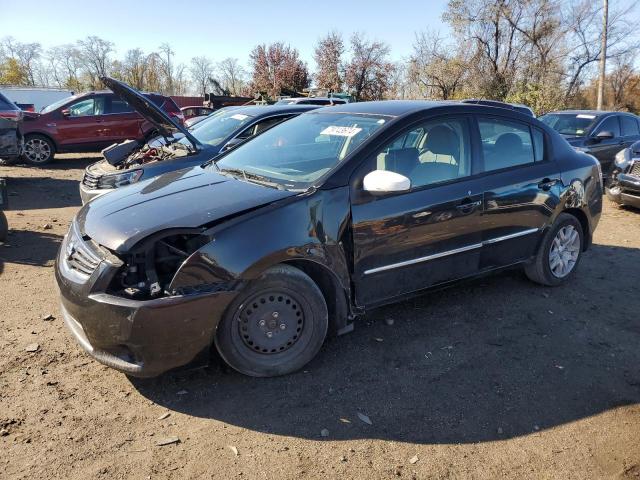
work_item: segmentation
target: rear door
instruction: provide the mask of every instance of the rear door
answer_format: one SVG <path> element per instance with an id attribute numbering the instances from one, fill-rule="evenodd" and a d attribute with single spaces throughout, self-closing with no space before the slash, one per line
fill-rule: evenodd
<path id="1" fill-rule="evenodd" d="M 105 124 L 108 129 L 107 135 L 110 142 L 121 142 L 128 139 L 138 139 L 142 137 L 141 126 L 143 119 L 127 102 L 114 95 L 108 95 L 106 98 L 106 107 Z"/>
<path id="2" fill-rule="evenodd" d="M 639 124 L 638 117 L 630 114 L 620 114 L 621 133 L 623 138 L 623 148 L 627 148 L 640 139 L 640 129 Z"/>
<path id="3" fill-rule="evenodd" d="M 535 252 L 544 230 L 560 200 L 560 173 L 557 165 L 550 157 L 544 131 L 533 125 L 507 117 L 489 116 L 477 116 L 477 120 L 481 149 L 484 194 L 483 199 L 484 208 L 481 222 L 483 246 L 479 269 L 484 270 L 508 265 L 530 258 Z"/>
<path id="4" fill-rule="evenodd" d="M 471 140 L 471 119 L 466 116 L 446 116 L 424 121 L 407 128 L 368 159 L 355 176 L 351 186 L 354 277 L 356 296 L 359 305 L 375 305 L 397 296 L 474 274 L 478 271 L 481 247 L 481 232 L 480 228 L 482 195 L 480 179 L 473 175 Z M 364 191 L 362 187 L 364 175 L 374 170 L 387 170 L 402 174 L 411 180 L 411 191 L 378 196 Z"/>
<path id="5" fill-rule="evenodd" d="M 60 110 L 68 110 L 68 115 L 63 117 L 57 124 L 58 136 L 58 142 L 64 147 L 76 149 L 81 149 L 84 147 L 91 149 L 109 144 L 108 132 L 108 128 L 105 124 L 106 114 L 105 116 L 106 95 L 98 94 L 83 98 Z"/>

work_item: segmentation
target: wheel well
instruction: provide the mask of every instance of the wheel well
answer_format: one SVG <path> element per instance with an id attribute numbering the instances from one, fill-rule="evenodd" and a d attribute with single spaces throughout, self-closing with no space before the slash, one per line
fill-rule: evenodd
<path id="1" fill-rule="evenodd" d="M 26 141 L 28 137 L 33 136 L 37 136 L 44 137 L 47 139 L 53 144 L 55 151 L 54 153 L 58 151 L 60 149 L 59 148 L 55 140 L 49 135 L 44 133 L 36 132 L 30 132 L 28 133 L 23 135 L 24 141 Z"/>
<path id="2" fill-rule="evenodd" d="M 291 260 L 283 263 L 299 269 L 309 276 L 316 284 L 321 291 L 326 302 L 328 311 L 330 332 L 335 335 L 337 332 L 346 327 L 349 321 L 349 311 L 346 296 L 344 290 L 340 285 L 338 281 L 329 269 L 315 262 L 306 260 Z"/>
<path id="3" fill-rule="evenodd" d="M 584 242 L 583 251 L 587 250 L 591 243 L 591 237 L 589 223 L 587 216 L 583 211 L 577 208 L 570 208 L 563 210 L 563 214 L 564 213 L 570 214 L 578 219 L 581 225 L 583 233 Z"/>

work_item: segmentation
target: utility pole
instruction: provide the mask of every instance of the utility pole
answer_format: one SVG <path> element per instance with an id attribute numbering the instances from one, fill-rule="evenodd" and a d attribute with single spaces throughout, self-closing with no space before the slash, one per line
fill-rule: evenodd
<path id="1" fill-rule="evenodd" d="M 608 25 L 608 0 L 603 0 L 603 26 L 601 42 L 601 55 L 599 65 L 599 78 L 598 85 L 597 106 L 597 110 L 602 110 L 604 101 L 604 89 L 606 66 L 607 47 Z"/>

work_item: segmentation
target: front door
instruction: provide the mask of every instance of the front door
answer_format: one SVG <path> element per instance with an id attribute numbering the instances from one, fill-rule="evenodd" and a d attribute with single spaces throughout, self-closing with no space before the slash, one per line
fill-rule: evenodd
<path id="1" fill-rule="evenodd" d="M 478 179 L 474 178 L 470 134 L 471 120 L 464 116 L 451 116 L 425 121 L 410 127 L 368 159 L 353 179 L 351 193 L 352 205 L 354 281 L 357 303 L 362 306 L 371 306 L 382 303 L 391 298 L 476 273 L 478 269 L 481 249 L 481 232 L 479 227 L 482 208 L 482 190 Z M 411 182 L 411 191 L 380 196 L 371 194 L 361 189 L 364 175 L 374 170 L 390 170 L 408 177 Z"/>
<path id="2" fill-rule="evenodd" d="M 594 130 L 591 134 L 589 149 L 592 154 L 599 160 L 602 166 L 602 171 L 606 173 L 609 172 L 612 163 L 617 152 L 624 148 L 624 139 L 621 134 L 621 129 L 618 115 L 611 115 L 603 120 Z M 611 132 L 614 137 L 600 139 L 596 136 L 602 132 Z"/>
<path id="3" fill-rule="evenodd" d="M 57 126 L 59 142 L 63 147 L 75 149 L 81 149 L 85 146 L 90 149 L 103 144 L 107 143 L 108 130 L 105 124 L 105 95 L 95 95 L 81 100 L 68 106 L 62 108 L 61 111 L 66 111 L 67 115 L 58 122 Z"/>

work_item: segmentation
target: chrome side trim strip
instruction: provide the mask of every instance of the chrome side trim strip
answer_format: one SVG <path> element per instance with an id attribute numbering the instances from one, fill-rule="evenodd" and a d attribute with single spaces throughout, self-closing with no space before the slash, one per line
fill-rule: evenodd
<path id="1" fill-rule="evenodd" d="M 533 229 L 529 229 L 511 234 L 487 240 L 482 243 L 485 245 L 496 243 L 507 240 L 534 233 L 539 231 L 541 229 L 535 228 L 531 228 Z"/>
<path id="2" fill-rule="evenodd" d="M 363 275 L 367 275 L 393 269 L 407 266 L 432 260 L 480 248 L 486 245 L 492 244 L 531 234 L 542 230 L 538 228 L 533 228 L 488 240 L 481 243 L 469 245 L 464 247 L 434 254 L 427 256 L 405 261 L 365 270 Z"/>
<path id="3" fill-rule="evenodd" d="M 438 253 L 431 255 L 388 265 L 367 270 L 363 273 L 366 275 L 397 268 L 428 261 L 476 249 L 481 248 L 483 244 L 477 243 L 456 249 Z"/>

